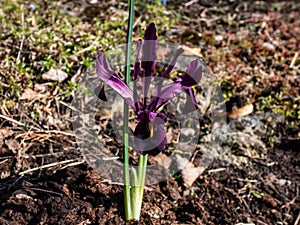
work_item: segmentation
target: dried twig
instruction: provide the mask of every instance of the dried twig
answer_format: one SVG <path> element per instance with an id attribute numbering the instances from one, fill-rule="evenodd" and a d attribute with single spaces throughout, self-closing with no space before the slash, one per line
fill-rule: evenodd
<path id="1" fill-rule="evenodd" d="M 81 112 L 79 110 L 69 104 L 66 103 L 61 100 L 59 100 L 59 103 L 69 108 L 74 111 L 79 112 Z"/>
<path id="2" fill-rule="evenodd" d="M 16 124 L 22 126 L 26 127 L 27 126 L 23 123 L 8 117 L 1 114 L 0 113 L 0 118 L 7 120 Z"/>
<path id="3" fill-rule="evenodd" d="M 68 136 L 75 136 L 75 134 L 67 132 L 56 130 L 39 130 L 39 132 L 44 133 L 51 133 L 62 134 Z"/>
<path id="4" fill-rule="evenodd" d="M 31 158 L 29 157 L 36 158 L 45 157 L 49 156 L 49 157 L 53 156 L 57 156 L 62 155 L 65 153 L 63 152 L 55 152 L 53 153 L 47 153 L 43 154 L 31 155 L 26 155 L 25 158 Z"/>
<path id="5" fill-rule="evenodd" d="M 142 19 L 143 15 L 142 15 L 138 17 L 133 25 L 133 29 L 139 24 L 141 19 Z"/>
<path id="6" fill-rule="evenodd" d="M 15 157 L 13 156 L 2 156 L 4 157 L 0 157 L 0 160 L 4 159 L 3 160 Z M 1 163 L 0 162 L 0 164 L 1 164 Z"/>
<path id="7" fill-rule="evenodd" d="M 300 213 L 299 213 L 297 218 L 294 224 L 295 225 L 299 225 L 300 219 Z"/>
<path id="8" fill-rule="evenodd" d="M 99 34 L 98 37 L 95 39 L 91 45 L 78 51 L 78 52 L 74 54 L 77 56 L 78 56 L 87 51 L 90 51 L 95 45 L 96 47 L 97 42 L 99 41 L 101 36 Z"/>
<path id="9" fill-rule="evenodd" d="M 52 191 L 39 188 L 29 187 L 30 188 L 25 188 L 25 191 L 27 189 L 39 191 L 48 193 L 53 194 L 60 195 L 58 196 L 63 196 L 63 194 L 56 192 Z"/>
<path id="10" fill-rule="evenodd" d="M 75 136 L 75 134 L 69 133 L 64 131 L 56 130 L 43 130 L 35 127 L 31 127 L 31 129 L 37 131 L 35 132 L 46 133 L 48 134 L 49 133 L 62 134 L 68 136 Z M 27 125 L 14 119 L 8 117 L 1 114 L 0 113 L 0 118 L 7 120 L 13 123 L 17 124 L 21 126 L 26 127 Z"/>
<path id="11" fill-rule="evenodd" d="M 289 68 L 292 68 L 294 65 L 299 54 L 299 52 L 296 52 L 289 66 Z"/>
<path id="12" fill-rule="evenodd" d="M 41 166 L 40 166 L 33 168 L 27 170 L 19 173 L 20 177 L 21 176 L 28 173 L 43 169 L 52 167 L 56 166 L 60 165 L 59 166 L 67 163 L 71 163 L 79 160 L 81 158 L 77 158 L 75 159 L 67 160 L 59 162 L 52 163 Z"/>
<path id="13" fill-rule="evenodd" d="M 22 50 L 23 48 L 25 37 L 24 19 L 24 6 L 22 3 L 21 8 L 21 15 L 22 31 L 22 37 L 18 53 L 16 61 L 17 64 L 20 63 L 20 59 Z"/>
<path id="14" fill-rule="evenodd" d="M 31 126 L 31 129 L 37 131 L 35 132 L 46 133 L 51 133 L 62 134 L 68 136 L 75 136 L 75 134 L 62 131 L 56 130 L 44 130 L 34 127 Z M 27 125 L 14 119 L 8 117 L 1 114 L 0 113 L 0 118 L 2 118 L 16 124 L 21 126 L 26 127 Z"/>
<path id="15" fill-rule="evenodd" d="M 245 199 L 238 195 L 240 194 L 237 193 L 232 189 L 225 187 L 223 188 L 232 194 L 232 195 L 236 196 L 239 200 L 240 202 L 244 203 L 245 207 L 247 208 L 249 213 L 251 213 L 251 210 L 249 206 L 245 200 Z"/>
<path id="16" fill-rule="evenodd" d="M 1 160 L 0 164 L 4 163 L 9 160 L 7 159 L 6 159 L 2 161 Z"/>
<path id="17" fill-rule="evenodd" d="M 188 7 L 192 5 L 193 4 L 198 2 L 198 0 L 192 0 L 190 1 L 186 3 L 185 2 L 185 7 Z"/>
<path id="18" fill-rule="evenodd" d="M 224 168 L 220 168 L 208 170 L 208 174 L 211 174 L 224 171 L 225 170 L 227 169 L 223 167 Z"/>
<path id="19" fill-rule="evenodd" d="M 81 161 L 71 163 L 64 166 L 59 169 L 60 170 L 62 170 L 68 167 L 75 166 L 79 165 L 85 162 L 85 160 L 81 160 Z"/>

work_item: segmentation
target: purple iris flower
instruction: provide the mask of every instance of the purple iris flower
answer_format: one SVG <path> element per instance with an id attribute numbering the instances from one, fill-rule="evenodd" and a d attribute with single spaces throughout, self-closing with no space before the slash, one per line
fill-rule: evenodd
<path id="1" fill-rule="evenodd" d="M 151 23 L 145 31 L 144 40 L 139 40 L 137 44 L 136 59 L 134 66 L 134 78 L 133 89 L 126 85 L 117 75 L 113 70 L 103 52 L 100 51 L 96 61 L 96 72 L 100 79 L 116 91 L 124 100 L 127 104 L 133 108 L 137 117 L 137 124 L 133 133 L 135 138 L 134 141 L 134 148 L 142 154 L 156 155 L 162 151 L 166 143 L 166 134 L 164 125 L 168 118 L 164 113 L 158 110 L 171 99 L 183 92 L 187 92 L 187 99 L 183 111 L 188 112 L 194 111 L 197 107 L 197 102 L 193 92 L 192 87 L 199 83 L 202 77 L 202 63 L 197 59 L 193 60 L 188 66 L 184 74 L 172 83 L 163 85 L 163 81 L 173 69 L 179 56 L 183 53 L 183 49 L 177 49 L 173 58 L 155 86 L 155 95 L 148 98 L 149 87 L 154 75 L 156 62 L 158 43 L 155 24 Z M 106 99 L 104 85 L 99 92 L 99 98 L 103 100 Z M 141 78 L 141 91 L 138 91 L 138 78 Z M 139 53 L 142 52 L 141 58 Z"/>

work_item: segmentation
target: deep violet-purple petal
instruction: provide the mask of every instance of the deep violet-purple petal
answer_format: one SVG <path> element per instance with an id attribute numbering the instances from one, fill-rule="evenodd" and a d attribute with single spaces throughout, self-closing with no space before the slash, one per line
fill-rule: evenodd
<path id="1" fill-rule="evenodd" d="M 151 100 L 148 106 L 148 109 L 151 110 L 155 109 L 159 102 L 159 100 L 160 98 L 156 96 L 160 96 L 161 89 L 164 78 L 166 78 L 173 69 L 176 63 L 178 58 L 184 51 L 181 47 L 180 49 L 179 48 L 175 53 L 175 54 L 172 59 L 167 68 L 164 72 L 160 80 L 155 88 L 156 94 Z"/>
<path id="2" fill-rule="evenodd" d="M 164 123 L 155 123 L 149 122 L 151 123 L 146 123 L 143 121 L 139 123 L 138 123 L 135 129 L 134 134 L 135 137 L 134 142 L 134 146 L 136 150 L 142 154 L 149 154 L 154 156 L 158 154 L 164 149 L 166 142 L 166 135 L 164 125 Z M 150 136 L 151 132 L 150 129 L 154 129 L 153 134 L 153 136 Z M 149 127 L 153 125 L 153 128 Z"/>
<path id="3" fill-rule="evenodd" d="M 96 88 L 95 88 L 94 92 L 98 98 L 104 101 L 107 101 L 107 98 L 105 92 L 105 87 L 104 85 L 100 85 Z"/>
<path id="4" fill-rule="evenodd" d="M 137 43 L 136 55 L 136 59 L 134 67 L 134 80 L 136 81 L 138 78 L 138 74 L 139 76 L 141 62 L 140 61 L 140 52 L 142 45 L 142 41 L 140 38 Z"/>
<path id="5" fill-rule="evenodd" d="M 126 103 L 134 108 L 135 108 L 133 97 L 133 91 L 115 74 L 111 68 L 110 64 L 109 64 L 107 59 L 104 54 L 101 51 L 96 61 L 96 72 L 100 79 L 112 88 L 124 99 Z"/>
<path id="6" fill-rule="evenodd" d="M 184 91 L 188 90 L 191 87 L 199 83 L 202 77 L 202 66 L 198 60 L 199 59 L 195 59 L 189 64 L 185 73 L 182 77 L 175 79 L 177 80 L 173 83 L 168 84 L 162 87 L 158 95 L 158 96 L 153 97 L 149 104 L 148 109 L 151 110 L 156 110 L 166 103 L 168 101 Z"/>
<path id="7" fill-rule="evenodd" d="M 140 38 L 137 43 L 136 56 L 136 60 L 134 66 L 134 80 L 133 95 L 135 106 L 136 109 L 139 110 L 141 106 L 138 93 L 137 90 L 137 86 L 138 78 L 140 71 L 141 62 L 140 61 L 140 52 L 142 45 L 142 41 Z"/>
<path id="8" fill-rule="evenodd" d="M 102 81 L 103 80 L 107 80 L 114 72 L 111 67 L 107 59 L 102 51 L 99 51 L 98 56 L 96 60 L 96 72 Z"/>
<path id="9" fill-rule="evenodd" d="M 182 78 L 181 84 L 184 86 L 191 87 L 199 83 L 202 77 L 202 66 L 199 60 L 198 59 L 194 59 L 189 65 L 186 71 L 182 77 L 181 80 Z"/>
<path id="10" fill-rule="evenodd" d="M 159 112 L 153 112 L 146 110 L 140 112 L 137 119 L 138 123 L 134 131 L 134 137 L 135 135 L 134 144 L 135 149 L 139 151 L 140 153 L 145 154 L 155 155 L 162 151 L 166 143 L 166 135 L 164 125 L 167 120 L 167 116 L 163 113 Z"/>
<path id="11" fill-rule="evenodd" d="M 143 71 L 142 76 L 142 83 L 143 95 L 144 99 L 146 99 L 151 81 L 151 79 L 154 73 L 156 62 L 158 43 L 156 32 L 156 28 L 154 23 L 150 23 L 145 32 L 144 39 L 143 47 L 142 48 L 141 67 Z"/>
<path id="12" fill-rule="evenodd" d="M 133 91 L 118 77 L 114 75 L 113 74 L 106 82 L 106 84 L 113 88 L 125 101 L 126 103 L 134 108 L 135 108 L 135 106 L 133 98 Z"/>
<path id="13" fill-rule="evenodd" d="M 162 76 L 162 78 L 166 78 L 173 69 L 176 63 L 178 58 L 184 51 L 182 48 L 178 48 L 180 49 L 176 50 L 175 54 L 172 59 L 167 68 L 164 72 Z"/>
<path id="14" fill-rule="evenodd" d="M 184 86 L 179 82 L 175 82 L 170 84 L 169 84 L 162 87 L 160 94 L 160 96 L 158 96 L 158 100 L 156 101 L 155 110 L 159 109 L 160 107 L 166 103 L 166 102 L 175 97 L 179 94 L 188 89 L 189 88 Z"/>

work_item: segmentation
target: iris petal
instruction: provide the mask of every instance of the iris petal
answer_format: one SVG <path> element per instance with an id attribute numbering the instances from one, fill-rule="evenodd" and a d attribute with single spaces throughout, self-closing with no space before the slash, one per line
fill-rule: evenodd
<path id="1" fill-rule="evenodd" d="M 156 110 L 159 108 L 169 100 L 176 96 L 184 91 L 188 90 L 193 86 L 200 82 L 200 81 L 202 77 L 202 66 L 199 60 L 195 59 L 189 64 L 187 69 L 184 75 L 176 80 L 174 83 L 168 84 L 162 87 L 159 96 L 155 97 L 157 98 L 155 104 L 151 101 L 149 105 L 152 108 Z"/>
<path id="2" fill-rule="evenodd" d="M 107 101 L 107 98 L 105 93 L 105 89 L 104 85 L 100 85 L 96 88 L 95 88 L 94 92 L 98 98 L 104 101 Z"/>
<path id="3" fill-rule="evenodd" d="M 134 148 L 142 154 L 146 154 L 155 155 L 162 151 L 166 143 L 166 135 L 164 125 L 167 120 L 167 116 L 163 113 L 153 112 L 146 110 L 140 112 L 137 119 L 138 123 L 134 131 L 134 137 L 135 135 L 134 144 Z"/>
<path id="4" fill-rule="evenodd" d="M 140 58 L 140 52 L 142 45 L 142 40 L 140 40 L 142 39 L 138 40 L 137 44 L 136 55 L 136 59 L 134 67 L 134 79 L 135 81 L 139 78 L 138 77 L 140 70 L 140 63 L 141 65 Z"/>
<path id="5" fill-rule="evenodd" d="M 136 60 L 134 66 L 134 80 L 133 95 L 135 106 L 136 109 L 139 110 L 141 106 L 139 99 L 138 93 L 137 92 L 137 88 L 138 76 L 140 72 L 140 68 L 141 64 L 140 59 L 140 52 L 142 45 L 142 41 L 140 38 L 137 43 L 136 56 Z"/>
<path id="6" fill-rule="evenodd" d="M 163 78 L 166 78 L 173 69 L 176 63 L 178 58 L 184 51 L 182 48 L 179 48 L 176 52 L 173 58 L 169 64 L 167 68 L 164 72 L 162 76 L 162 80 L 161 78 L 156 87 L 156 96 L 153 97 L 150 102 L 148 106 L 149 111 L 150 110 L 154 110 L 159 102 L 159 99 L 161 99 L 157 96 L 161 96 L 160 91 L 161 93 L 162 84 L 164 80 Z"/>
<path id="7" fill-rule="evenodd" d="M 152 77 L 154 73 L 156 61 L 158 46 L 158 42 L 156 32 L 156 28 L 154 23 L 150 23 L 145 32 L 144 39 L 144 41 L 142 51 L 142 55 L 141 62 L 142 60 L 141 66 L 143 71 L 142 76 L 142 87 L 143 91 L 144 103 L 148 94 L 148 92 Z"/>
<path id="8" fill-rule="evenodd" d="M 103 53 L 104 52 L 99 52 L 99 56 L 96 61 L 96 72 L 100 79 L 112 88 L 123 98 L 126 103 L 134 108 L 135 108 L 133 97 L 133 91 L 115 74 L 110 65 L 107 59 Z"/>
<path id="9" fill-rule="evenodd" d="M 158 154 L 164 149 L 166 142 L 166 134 L 164 126 L 164 122 L 162 123 L 155 120 L 153 121 L 155 122 L 144 123 L 144 121 L 138 123 L 135 129 L 134 133 L 135 137 L 134 144 L 135 149 L 142 154 L 149 154 L 154 156 Z M 159 117 L 157 120 L 160 121 Z"/>
<path id="10" fill-rule="evenodd" d="M 156 110 L 166 103 L 168 101 L 184 91 L 188 89 L 188 88 L 184 86 L 179 82 L 175 82 L 170 84 L 169 84 L 162 87 L 160 94 L 160 96 L 158 96 L 158 100 L 155 106 L 155 110 Z"/>
<path id="11" fill-rule="evenodd" d="M 184 86 L 191 87 L 199 83 L 202 77 L 202 66 L 199 60 L 198 59 L 194 59 L 189 65 L 185 73 L 182 77 L 181 80 L 182 78 L 181 84 Z"/>
<path id="12" fill-rule="evenodd" d="M 175 52 L 175 56 L 174 54 L 173 58 L 169 64 L 167 68 L 163 74 L 162 77 L 165 78 L 166 78 L 168 74 L 172 71 L 176 63 L 178 58 L 184 51 L 182 48 L 180 48 Z"/>

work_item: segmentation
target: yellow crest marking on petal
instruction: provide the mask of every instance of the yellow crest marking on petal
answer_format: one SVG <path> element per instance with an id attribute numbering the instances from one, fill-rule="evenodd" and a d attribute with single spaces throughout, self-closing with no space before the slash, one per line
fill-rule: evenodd
<path id="1" fill-rule="evenodd" d="M 150 133 L 150 138 L 152 138 L 154 134 L 154 125 L 151 121 L 149 125 Z"/>

